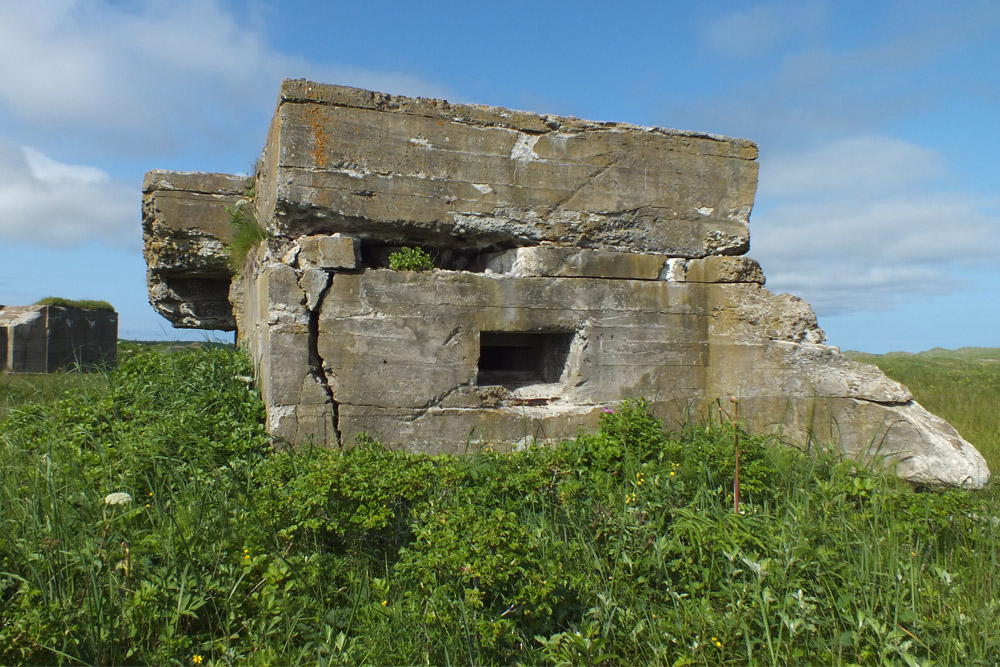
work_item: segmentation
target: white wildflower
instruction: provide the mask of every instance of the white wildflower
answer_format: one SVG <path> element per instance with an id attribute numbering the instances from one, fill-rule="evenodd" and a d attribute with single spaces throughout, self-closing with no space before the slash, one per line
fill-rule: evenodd
<path id="1" fill-rule="evenodd" d="M 132 496 L 126 492 L 116 492 L 107 495 L 104 500 L 106 505 L 124 505 L 133 501 Z"/>

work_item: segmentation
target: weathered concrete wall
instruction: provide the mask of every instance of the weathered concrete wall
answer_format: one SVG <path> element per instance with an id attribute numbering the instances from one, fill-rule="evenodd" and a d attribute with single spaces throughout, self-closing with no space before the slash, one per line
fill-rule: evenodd
<path id="1" fill-rule="evenodd" d="M 113 365 L 116 361 L 118 324 L 117 313 L 104 311 L 52 306 L 0 306 L 0 353 L 4 358 L 0 370 L 15 373 L 48 373 L 67 367 L 77 367 L 86 370 Z"/>
<path id="2" fill-rule="evenodd" d="M 31 307 L 5 306 L 0 312 L 0 327 L 7 331 L 7 347 L 6 351 L 8 372 L 37 372 L 42 373 L 47 371 L 46 356 L 45 316 L 40 308 Z"/>
<path id="3" fill-rule="evenodd" d="M 226 244 L 232 240 L 231 215 L 226 211 L 247 195 L 248 178 L 223 174 L 185 173 L 153 171 L 146 175 L 143 185 L 143 236 L 150 301 L 156 310 L 178 327 L 232 330 L 235 326 L 228 298 L 231 271 L 227 264 Z"/>
<path id="4" fill-rule="evenodd" d="M 673 263 L 660 256 L 630 254 L 616 264 L 602 251 L 574 251 L 572 264 L 560 248 L 521 249 L 513 261 L 486 263 L 511 268 L 508 272 L 351 270 L 320 270 L 302 247 L 315 246 L 320 237 L 302 237 L 299 245 L 272 241 L 250 261 L 239 318 L 256 330 L 239 329 L 257 362 L 272 432 L 291 443 L 325 442 L 349 445 L 359 432 L 375 436 L 387 446 L 458 454 L 481 442 L 508 443 L 564 438 L 597 425 L 601 413 L 628 395 L 650 397 L 655 413 L 677 428 L 692 414 L 704 414 L 717 398 L 737 397 L 743 419 L 756 432 L 774 432 L 791 445 L 835 448 L 856 458 L 897 463 L 900 474 L 918 483 L 976 486 L 990 476 L 980 455 L 949 426 L 920 408 L 906 389 L 871 366 L 855 363 L 828 345 L 809 306 L 799 299 L 766 291 L 758 264 L 745 257 L 716 257 Z M 596 275 L 603 261 L 614 277 Z"/>
<path id="5" fill-rule="evenodd" d="M 118 325 L 118 313 L 111 311 L 107 311 L 47 306 L 48 348 L 48 373 L 64 367 L 80 366 L 85 369 L 101 368 L 113 366 L 117 359 Z"/>
<path id="6" fill-rule="evenodd" d="M 364 243 L 424 245 L 486 252 L 542 244 L 693 257 L 745 253 L 749 245 L 748 221 L 756 185 L 757 149 L 753 142 L 708 134 L 607 123 L 388 95 L 297 80 L 285 80 L 252 188 L 257 217 L 276 237 L 347 233 Z M 229 175 L 151 171 L 143 183 L 143 231 L 151 303 L 176 326 L 230 330 L 235 327 L 224 296 L 232 273 L 226 268 L 224 247 L 232 234 L 226 209 L 248 194 L 247 179 Z"/>
<path id="7" fill-rule="evenodd" d="M 756 184 L 757 146 L 748 141 L 705 134 L 576 119 L 400 97 L 302 81 L 285 81 L 263 154 L 257 193 L 261 213 L 275 235 L 289 237 L 338 231 L 385 241 L 451 246 L 457 242 L 476 247 L 508 247 L 543 243 L 699 257 L 711 254 L 742 254 L 749 246 L 748 221 Z"/>
<path id="8" fill-rule="evenodd" d="M 745 140 L 399 97 L 301 81 L 284 82 L 252 189 L 252 208 L 271 238 L 251 252 L 240 274 L 231 281 L 222 251 L 229 217 L 225 210 L 250 192 L 238 177 L 150 172 L 144 188 L 144 223 L 151 301 L 178 326 L 237 329 L 239 340 L 253 356 L 272 434 L 290 443 L 350 446 L 359 432 L 376 436 L 388 447 L 459 453 L 485 440 L 510 447 L 535 439 L 559 439 L 596 426 L 601 413 L 626 397 L 646 397 L 671 427 L 731 396 L 739 400 L 743 419 L 755 432 L 773 432 L 797 447 L 834 447 L 849 455 L 891 465 L 913 482 L 979 487 L 990 478 L 984 461 L 972 445 L 913 401 L 908 390 L 872 367 L 854 363 L 828 345 L 810 307 L 798 298 L 768 292 L 759 264 L 744 256 L 756 177 L 756 146 Z M 391 250 L 421 244 L 434 255 L 436 269 L 425 273 L 387 270 Z"/>

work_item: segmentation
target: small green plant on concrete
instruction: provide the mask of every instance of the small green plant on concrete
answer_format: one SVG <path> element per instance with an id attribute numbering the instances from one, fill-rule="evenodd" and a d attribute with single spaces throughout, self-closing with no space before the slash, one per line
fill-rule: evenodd
<path id="1" fill-rule="evenodd" d="M 114 311 L 114 307 L 106 301 L 85 299 L 77 300 L 67 299 L 60 297 L 46 297 L 36 302 L 35 305 L 78 308 L 91 310 Z"/>
<path id="2" fill-rule="evenodd" d="M 230 222 L 234 231 L 233 239 L 227 247 L 228 255 L 228 264 L 234 275 L 238 275 L 242 272 L 248 253 L 271 236 L 259 222 L 253 212 L 253 201 L 246 199 L 240 199 L 235 206 L 225 208 L 231 218 Z"/>
<path id="3" fill-rule="evenodd" d="M 227 263 L 234 275 L 238 276 L 243 271 L 247 256 L 253 249 L 270 237 L 266 227 L 258 220 L 254 204 L 255 200 L 255 188 L 256 174 L 260 164 L 254 164 L 254 174 L 248 177 L 243 197 L 232 207 L 226 207 L 226 211 L 230 216 L 230 223 L 234 231 L 233 238 L 227 247 L 228 259 Z"/>
<path id="4" fill-rule="evenodd" d="M 392 270 L 401 271 L 428 271 L 434 268 L 433 262 L 430 256 L 426 251 L 419 247 L 405 247 L 393 253 L 389 256 L 389 266 Z"/>

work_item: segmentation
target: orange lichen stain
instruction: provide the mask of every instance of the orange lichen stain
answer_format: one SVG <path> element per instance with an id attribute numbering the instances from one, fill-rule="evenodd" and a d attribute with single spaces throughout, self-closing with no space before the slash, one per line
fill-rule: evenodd
<path id="1" fill-rule="evenodd" d="M 327 166 L 329 160 L 328 151 L 328 145 L 330 137 L 324 126 L 323 120 L 323 115 L 316 104 L 308 108 L 304 113 L 306 122 L 312 131 L 313 147 L 310 153 L 315 165 L 319 167 L 323 167 Z"/>

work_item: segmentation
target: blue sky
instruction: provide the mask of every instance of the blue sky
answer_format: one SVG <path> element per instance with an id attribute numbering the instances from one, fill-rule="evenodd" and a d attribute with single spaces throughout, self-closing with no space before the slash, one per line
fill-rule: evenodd
<path id="1" fill-rule="evenodd" d="M 147 305 L 141 247 L 140 181 L 148 169 L 245 172 L 259 154 L 282 77 L 300 77 L 385 91 L 596 119 L 704 131 L 752 139 L 760 145 L 760 180 L 751 225 L 751 256 L 761 261 L 771 290 L 796 294 L 813 304 L 832 345 L 874 352 L 968 346 L 1000 346 L 1000 2 L 589 2 L 366 2 L 181 0 L 140 2 L 121 0 L 0 0 L 0 304 L 26 304 L 48 295 L 108 299 L 119 309 L 122 338 L 204 338 L 205 333 L 175 331 Z"/>

